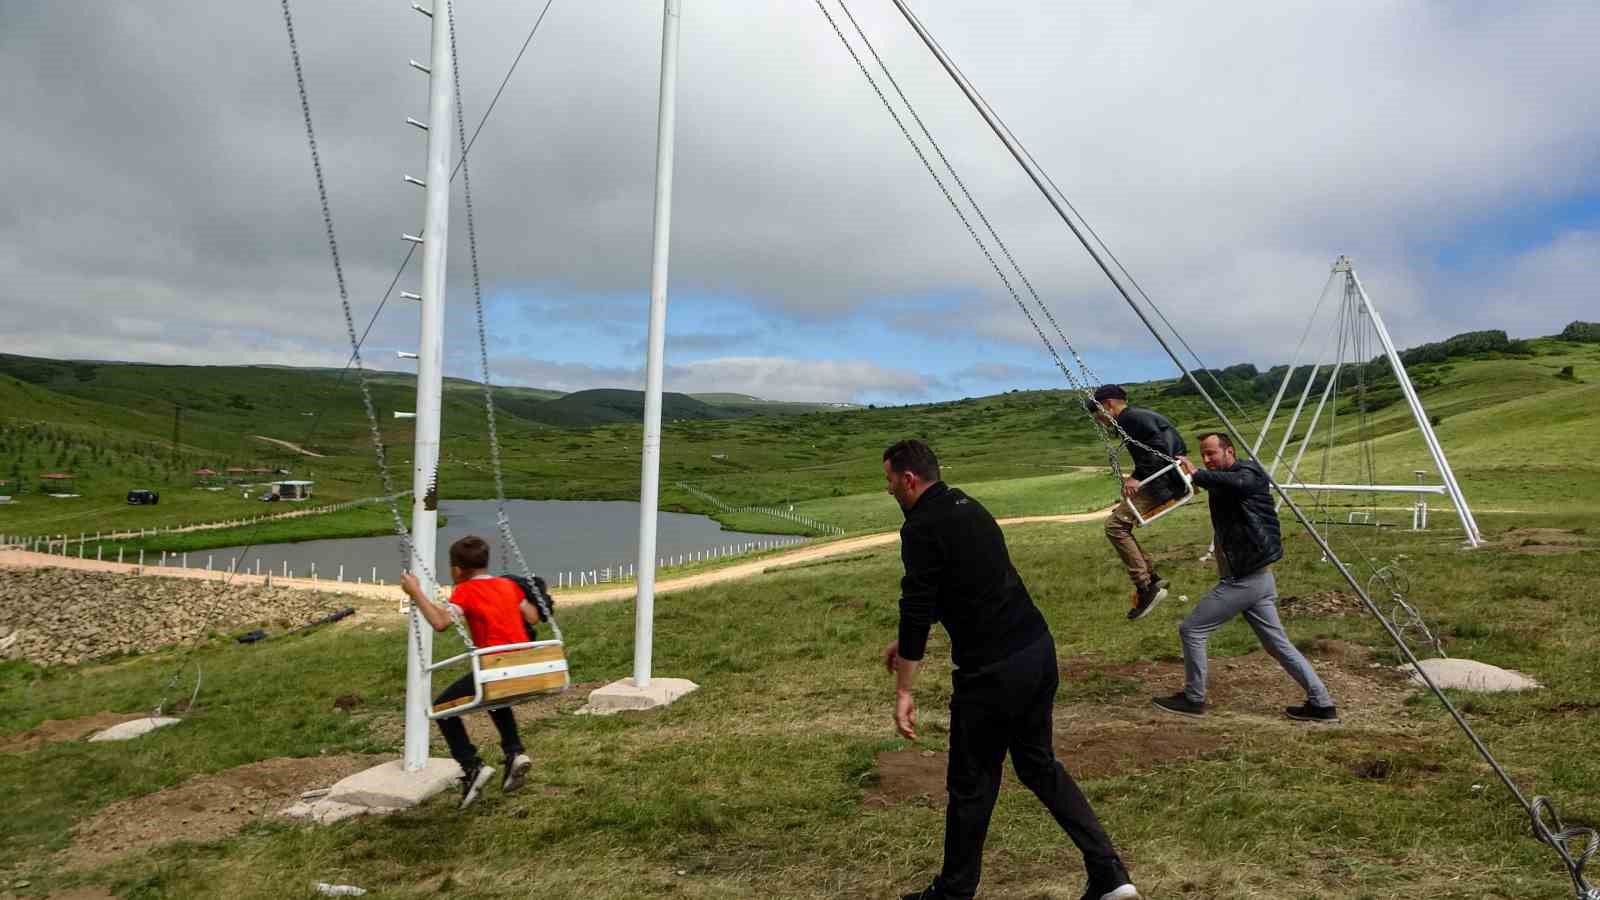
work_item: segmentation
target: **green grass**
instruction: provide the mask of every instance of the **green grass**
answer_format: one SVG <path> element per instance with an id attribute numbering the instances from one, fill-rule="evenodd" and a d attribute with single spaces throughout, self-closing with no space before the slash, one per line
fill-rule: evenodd
<path id="1" fill-rule="evenodd" d="M 531 791 L 511 799 L 492 791 L 474 811 L 458 815 L 444 797 L 414 812 L 312 830 L 268 820 L 210 844 L 169 846 L 84 872 L 62 871 L 48 854 L 70 844 L 70 825 L 113 802 L 180 783 L 184 778 L 270 757 L 394 751 L 407 639 L 399 628 L 333 628 L 248 648 L 211 644 L 194 656 L 207 674 L 199 708 L 184 725 L 128 745 L 53 744 L 32 753 L 0 755 L 0 860 L 36 894 L 75 882 L 99 883 L 128 898 L 201 896 L 306 897 L 314 880 L 355 883 L 389 896 L 577 896 L 790 897 L 883 896 L 919 885 L 938 866 L 942 811 L 925 805 L 863 806 L 876 751 L 906 746 L 890 730 L 891 689 L 875 658 L 894 630 L 899 560 L 894 547 L 657 601 L 655 671 L 698 681 L 701 691 L 660 712 L 606 719 L 562 715 L 523 722 L 537 764 Z M 1563 897 L 1553 855 L 1527 836 L 1526 823 L 1430 700 L 1398 705 L 1387 719 L 1317 731 L 1240 713 L 1197 724 L 1148 719 L 1144 697 L 1173 686 L 1120 677 L 1065 682 L 1057 717 L 1067 735 L 1113 719 L 1166 730 L 1215 729 L 1223 743 L 1200 758 L 1083 782 L 1147 895 L 1162 897 Z M 1599 818 L 1600 760 L 1584 752 L 1600 719 L 1592 697 L 1600 635 L 1586 626 L 1594 551 L 1542 558 L 1489 549 L 1465 553 L 1439 534 L 1365 530 L 1355 537 L 1377 558 L 1405 555 L 1416 602 L 1459 654 L 1528 672 L 1548 686 L 1529 695 L 1457 699 L 1527 790 L 1553 795 L 1571 823 Z M 1018 525 L 1007 532 L 1015 562 L 1053 627 L 1061 657 L 1107 664 L 1174 657 L 1183 605 L 1173 602 L 1136 627 L 1123 620 L 1126 587 L 1095 525 Z M 173 661 L 164 654 L 63 671 L 0 664 L 0 731 L 15 732 L 46 719 L 149 707 Z M 1076 856 L 1050 820 L 1008 774 L 990 837 L 986 897 L 1076 896 Z M 621 678 L 631 669 L 632 607 L 619 603 L 572 608 L 562 617 L 578 681 Z M 1195 596 L 1213 576 L 1197 558 L 1207 538 L 1202 516 L 1181 514 L 1142 536 L 1182 591 Z M 925 748 L 945 747 L 948 649 L 938 637 L 917 688 Z M 1293 536 L 1278 578 L 1286 594 L 1338 588 L 1337 578 L 1303 539 Z M 1365 617 L 1289 620 L 1290 635 L 1302 644 L 1324 637 L 1383 649 L 1381 630 Z M 1600 527 L 1600 514 L 1569 507 L 1541 516 L 1484 514 L 1485 527 Z M 1214 683 L 1229 682 L 1229 658 L 1255 649 L 1249 629 L 1235 621 L 1213 637 Z M 1381 782 L 1352 775 L 1353 766 L 1376 755 L 1392 758 L 1396 773 Z M 332 699 L 353 691 L 365 697 L 364 713 L 337 712 Z M 1285 677 L 1269 690 L 1293 703 L 1295 690 Z"/>

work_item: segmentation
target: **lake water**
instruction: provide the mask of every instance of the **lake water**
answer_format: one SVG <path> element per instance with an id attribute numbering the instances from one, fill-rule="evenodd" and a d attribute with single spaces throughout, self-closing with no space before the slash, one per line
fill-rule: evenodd
<path id="1" fill-rule="evenodd" d="M 531 568 L 555 584 L 557 573 L 624 568 L 637 562 L 639 503 L 621 501 L 544 501 L 508 500 L 507 511 L 516 540 Z M 202 567 L 211 556 L 215 568 L 225 569 L 232 557 L 240 557 L 239 569 L 255 572 L 258 560 L 262 572 L 280 573 L 285 562 L 296 577 L 308 577 L 313 567 L 320 578 L 335 578 L 343 564 L 346 580 L 369 579 L 375 565 L 378 578 L 393 584 L 402 572 L 400 544 L 395 536 L 260 545 L 249 548 L 236 547 L 190 552 L 188 564 Z M 675 557 L 743 543 L 794 539 L 776 536 L 723 530 L 719 524 L 705 516 L 660 512 L 657 527 L 657 557 Z M 440 511 L 449 521 L 439 530 L 436 572 L 441 580 L 448 577 L 448 546 L 454 541 L 469 534 L 479 535 L 491 544 L 491 571 L 513 571 L 512 561 L 502 558 L 495 501 L 442 501 Z"/>

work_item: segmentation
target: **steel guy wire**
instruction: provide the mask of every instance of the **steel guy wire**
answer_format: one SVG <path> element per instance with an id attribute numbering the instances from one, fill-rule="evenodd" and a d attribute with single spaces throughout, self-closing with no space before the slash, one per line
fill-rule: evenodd
<path id="1" fill-rule="evenodd" d="M 1269 479 L 1269 484 L 1287 506 L 1414 667 L 1416 672 L 1529 816 L 1536 836 L 1557 851 L 1568 871 L 1580 900 L 1600 900 L 1600 891 L 1588 884 L 1583 875 L 1583 866 L 1600 848 L 1600 836 L 1593 829 L 1565 828 L 1550 802 L 1539 797 L 1531 804 L 1463 716 L 1420 663 L 1395 628 L 1378 609 L 1375 603 L 1301 508 L 1278 482 Z M 1240 430 L 1187 366 L 1116 278 L 1090 242 L 1063 210 L 1057 209 L 1062 218 L 1163 349 L 1237 441 L 1243 443 Z M 893 0 L 895 5 L 954 80 L 1021 164 L 1025 157 L 1019 141 L 1001 124 L 964 76 L 959 75 L 945 53 L 907 5 L 906 0 Z M 1567 842 L 1587 835 L 1587 849 L 1574 858 Z M 1031 169 L 1028 173 L 1039 189 L 1049 197 L 1044 185 Z M 1546 822 L 1542 811 L 1549 810 L 1552 822 Z M 1245 444 L 1246 451 L 1253 459 L 1256 454 Z"/>

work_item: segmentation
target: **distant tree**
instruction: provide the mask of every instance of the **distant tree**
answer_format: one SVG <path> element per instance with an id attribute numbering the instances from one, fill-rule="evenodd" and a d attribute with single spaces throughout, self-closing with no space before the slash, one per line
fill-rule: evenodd
<path id="1" fill-rule="evenodd" d="M 1600 322 L 1587 322 L 1582 320 L 1570 322 L 1561 333 L 1560 337 L 1565 340 L 1577 342 L 1600 342 Z"/>

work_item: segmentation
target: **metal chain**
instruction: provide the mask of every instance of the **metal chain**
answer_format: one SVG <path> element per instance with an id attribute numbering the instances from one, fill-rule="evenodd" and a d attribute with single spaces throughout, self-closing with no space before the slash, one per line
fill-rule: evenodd
<path id="1" fill-rule="evenodd" d="M 465 132 L 459 61 L 457 51 L 454 3 L 447 6 L 452 64 L 455 72 L 456 120 L 461 157 L 459 164 L 463 185 L 478 344 L 491 462 L 496 494 L 497 523 L 502 545 L 508 549 L 519 571 L 531 585 L 536 576 L 528 564 L 515 538 L 506 507 L 507 501 L 491 383 L 491 376 L 486 334 L 486 319 L 482 297 L 480 269 L 475 230 L 474 210 L 470 185 L 469 146 Z M 550 624 L 555 640 L 562 641 L 562 633 L 542 592 L 534 589 L 535 602 L 543 619 Z"/>
<path id="2" fill-rule="evenodd" d="M 402 568 L 411 568 L 413 563 L 432 587 L 432 596 L 439 597 L 442 590 L 428 562 L 418 558 L 409 532 L 395 500 L 395 490 L 370 385 L 366 377 L 344 274 L 313 125 L 308 95 L 294 29 L 289 0 L 281 0 L 302 112 L 327 239 L 335 273 L 342 311 L 352 351 L 352 367 L 356 373 L 379 471 L 383 492 L 399 542 Z M 418 614 L 414 610 L 409 622 L 418 654 L 425 667 L 431 662 L 423 651 Z M 454 606 L 445 602 L 456 630 L 468 647 L 472 647 L 471 637 L 462 624 Z"/>
<path id="3" fill-rule="evenodd" d="M 1069 352 L 1077 359 L 1086 374 L 1083 380 L 1067 365 L 970 220 L 865 64 L 822 0 L 815 0 L 817 6 L 922 163 L 951 207 L 1043 344 L 1072 389 L 1084 394 L 1084 404 L 1107 449 L 1108 459 L 1115 474 L 1121 476 L 1121 468 L 1107 430 L 1098 417 L 1088 410 L 1089 405 L 1104 414 L 1123 444 L 1143 449 L 1170 464 L 1176 462 L 1173 457 L 1132 437 L 1093 394 L 1092 382 L 1087 380 L 1090 372 L 1069 342 Z M 840 4 L 848 16 L 848 9 L 841 0 Z M 937 145 L 930 136 L 930 144 Z"/>

